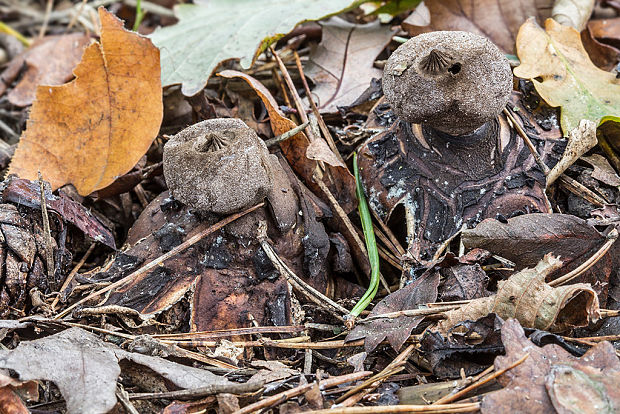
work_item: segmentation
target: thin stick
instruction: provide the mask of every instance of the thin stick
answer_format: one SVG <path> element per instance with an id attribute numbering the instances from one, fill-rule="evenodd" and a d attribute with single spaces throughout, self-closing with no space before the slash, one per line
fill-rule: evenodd
<path id="1" fill-rule="evenodd" d="M 265 141 L 266 146 L 269 147 L 273 146 L 292 137 L 296 135 L 300 132 L 304 130 L 311 124 L 308 120 L 300 125 L 280 135 Z"/>
<path id="2" fill-rule="evenodd" d="M 129 400 L 162 399 L 179 399 L 183 400 L 200 398 L 221 393 L 238 394 L 242 394 L 255 392 L 264 387 L 264 381 L 257 381 L 255 382 L 220 384 L 213 384 L 198 388 L 165 392 L 145 393 L 141 393 L 129 394 Z"/>
<path id="3" fill-rule="evenodd" d="M 266 230 L 266 224 L 262 221 L 259 225 L 259 232 L 258 239 L 263 249 L 272 263 L 278 270 L 294 288 L 300 291 L 316 304 L 327 311 L 340 320 L 344 321 L 343 315 L 347 315 L 349 311 L 336 303 L 326 296 L 306 283 L 289 268 L 279 257 L 267 241 Z"/>
<path id="4" fill-rule="evenodd" d="M 550 170 L 549 168 L 540 157 L 526 132 L 523 129 L 512 114 L 507 108 L 503 108 L 503 113 L 508 117 L 511 122 L 513 126 L 517 131 L 530 151 L 536 162 L 545 175 L 546 176 L 549 174 Z"/>
<path id="5" fill-rule="evenodd" d="M 415 345 L 410 345 L 404 350 L 380 372 L 357 386 L 348 391 L 336 400 L 336 403 L 344 407 L 351 406 L 360 401 L 363 397 L 371 392 L 375 389 L 385 380 L 394 374 L 402 370 L 403 366 L 415 348 Z"/>
<path id="6" fill-rule="evenodd" d="M 453 394 L 444 396 L 432 404 L 431 405 L 447 404 L 457 400 L 472 390 L 481 386 L 496 378 L 524 362 L 529 356 L 529 353 L 526 353 L 518 360 L 509 366 L 505 368 L 501 369 L 497 371 L 485 378 L 479 380 L 459 391 Z"/>
<path id="7" fill-rule="evenodd" d="M 258 412 L 263 409 L 274 406 L 304 393 L 314 387 L 315 383 L 308 383 L 280 393 L 251 404 L 235 412 L 234 414 L 246 414 Z M 319 381 L 319 387 L 322 390 L 338 385 L 358 380 L 372 374 L 370 371 L 363 371 L 361 372 L 355 373 L 342 376 L 334 377 Z"/>
<path id="8" fill-rule="evenodd" d="M 397 318 L 403 316 L 425 316 L 437 314 L 441 314 L 441 313 L 459 308 L 462 305 L 449 305 L 447 306 L 440 306 L 432 308 L 424 309 L 415 309 L 393 312 L 382 314 L 370 316 L 362 320 L 358 321 L 358 323 L 363 323 L 378 319 L 391 318 L 389 319 Z"/>
<path id="9" fill-rule="evenodd" d="M 264 206 L 264 201 L 256 205 L 241 212 L 231 215 L 212 226 L 205 223 L 199 227 L 196 233 L 184 242 L 170 251 L 153 260 L 146 265 L 117 281 L 97 291 L 90 294 L 69 307 L 54 317 L 54 319 L 59 319 L 65 316 L 78 306 L 113 289 L 119 287 L 132 280 L 138 276 L 147 272 L 155 268 L 170 258 L 175 256 L 181 252 L 195 244 L 210 234 L 224 227 L 239 218 L 244 216 L 257 209 Z"/>
<path id="10" fill-rule="evenodd" d="M 340 161 L 344 163 L 341 155 L 337 148 L 332 136 L 319 111 L 314 101 L 304 73 L 302 64 L 298 54 L 296 50 L 293 50 L 293 53 L 298 71 L 299 71 L 304 88 L 309 102 L 312 110 L 317 120 L 322 133 L 326 141 L 333 153 L 337 156 Z"/>
<path id="11" fill-rule="evenodd" d="M 309 120 L 295 86 L 286 67 L 272 45 L 269 48 L 275 59 L 282 74 L 282 76 L 290 92 L 292 97 L 300 118 L 303 123 L 308 122 Z M 315 139 L 314 134 L 309 132 L 308 136 L 310 140 Z"/>
<path id="12" fill-rule="evenodd" d="M 607 240 L 600 249 L 587 260 L 574 270 L 548 283 L 552 287 L 568 283 L 582 274 L 589 269 L 601 259 L 609 250 L 618 238 L 618 230 L 614 228 L 607 234 Z"/>
<path id="13" fill-rule="evenodd" d="M 41 27 L 39 32 L 38 37 L 41 38 L 45 35 L 49 22 L 49 21 L 53 6 L 53 0 L 47 0 L 47 1 L 44 18 L 43 23 Z"/>
<path id="14" fill-rule="evenodd" d="M 201 331 L 185 333 L 163 334 L 158 334 L 150 335 L 154 338 L 163 339 L 174 339 L 179 340 L 184 339 L 211 338 L 215 338 L 246 335 L 250 335 L 268 333 L 297 333 L 306 330 L 306 327 L 302 325 L 296 326 L 263 326 L 244 328 L 238 328 L 222 330 L 208 331 Z"/>
<path id="15" fill-rule="evenodd" d="M 48 285 L 56 288 L 54 279 L 55 267 L 53 255 L 53 240 L 51 234 L 49 219 L 46 202 L 45 191 L 43 179 L 40 170 L 38 174 L 40 190 L 40 200 L 44 235 L 46 244 L 45 251 L 47 270 Z"/>
<path id="16" fill-rule="evenodd" d="M 481 405 L 478 401 L 473 403 L 454 404 L 436 405 L 438 406 L 425 405 L 407 405 L 385 406 L 350 407 L 325 409 L 305 412 L 308 414 L 384 414 L 409 413 L 442 414 L 445 413 L 462 413 L 479 411 Z"/>
<path id="17" fill-rule="evenodd" d="M 558 178 L 558 182 L 568 191 L 599 207 L 604 207 L 604 205 L 609 204 L 606 200 L 582 184 L 567 175 L 563 174 Z"/>
<path id="18" fill-rule="evenodd" d="M 65 280 L 63 284 L 59 290 L 59 293 L 54 300 L 51 306 L 52 309 L 55 309 L 55 307 L 58 303 L 62 294 L 69 286 L 72 281 L 79 270 L 84 264 L 94 249 L 97 243 L 92 243 L 86 252 L 81 259 L 71 271 Z"/>
<path id="19" fill-rule="evenodd" d="M 236 347 L 244 348 L 255 347 L 269 347 L 287 349 L 315 349 L 319 350 L 356 347 L 364 346 L 364 339 L 348 342 L 341 340 L 318 342 L 303 342 L 299 343 L 291 342 L 286 342 L 282 340 L 274 340 L 264 339 L 259 341 L 231 342 Z M 162 340 L 161 343 L 172 344 L 177 344 L 180 346 L 196 346 L 213 347 L 219 345 L 220 341 L 205 341 L 199 340 L 186 342 L 166 340 Z"/>

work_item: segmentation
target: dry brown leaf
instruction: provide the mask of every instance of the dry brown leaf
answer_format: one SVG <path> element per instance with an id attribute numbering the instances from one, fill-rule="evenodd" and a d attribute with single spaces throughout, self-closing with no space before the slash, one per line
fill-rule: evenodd
<path id="1" fill-rule="evenodd" d="M 54 189 L 68 183 L 73 184 L 82 196 L 111 184 L 118 176 L 128 172 L 147 150 L 156 136 L 163 116 L 162 93 L 160 79 L 159 52 L 148 39 L 124 29 L 121 21 L 101 7 L 98 12 L 102 23 L 101 42 L 90 45 L 85 51 L 81 61 L 74 71 L 76 79 L 68 84 L 55 87 L 39 86 L 26 129 L 22 136 L 8 172 L 29 179 L 37 179 L 38 169 Z"/>
<path id="2" fill-rule="evenodd" d="M 25 62 L 27 68 L 20 81 L 8 95 L 8 101 L 17 106 L 28 106 L 34 101 L 37 85 L 60 85 L 72 79 L 73 75 L 72 71 L 79 62 L 85 49 L 89 42 L 90 37 L 82 33 L 71 33 L 73 34 L 48 36 L 35 41 L 28 50 L 13 59 L 3 74 L 4 83 L 2 88 L 11 81 L 10 77 L 5 79 L 5 73 L 17 75 Z"/>
<path id="3" fill-rule="evenodd" d="M 526 360 L 497 378 L 497 382 L 506 388 L 485 395 L 480 408 L 483 414 L 510 413 L 544 414 L 557 412 L 561 414 L 576 413 L 617 413 L 620 406 L 620 393 L 617 385 L 620 380 L 620 365 L 613 346 L 608 342 L 599 343 L 579 358 L 572 356 L 558 345 L 550 344 L 540 348 L 534 345 L 525 335 L 523 329 L 516 320 L 512 319 L 505 322 L 501 331 L 503 344 L 506 350 L 506 356 L 499 356 L 495 359 L 494 366 L 496 371 L 510 367 L 526 354 L 530 354 Z"/>
<path id="4" fill-rule="evenodd" d="M 525 269 L 513 275 L 505 281 L 498 282 L 498 290 L 496 295 L 474 300 L 456 310 L 445 313 L 446 319 L 441 321 L 438 326 L 439 330 L 444 333 L 461 321 L 478 319 L 490 313 L 494 313 L 504 319 L 516 318 L 523 326 L 542 330 L 561 331 L 571 328 L 585 326 L 591 321 L 597 319 L 599 307 L 597 295 L 588 284 L 575 284 L 553 288 L 544 282 L 546 276 L 561 267 L 562 262 L 548 253 L 538 264 L 534 269 Z"/>
<path id="5" fill-rule="evenodd" d="M 338 200 L 343 208 L 347 213 L 351 212 L 357 205 L 355 193 L 355 181 L 345 164 L 340 161 L 322 139 L 315 139 L 311 143 L 305 133 L 301 132 L 279 144 L 291 167 L 305 180 L 306 185 L 320 194 L 320 190 L 314 182 L 313 177 L 316 167 L 316 161 L 323 161 L 330 172 L 324 176 L 332 178 L 326 178 L 326 184 Z M 239 71 L 225 70 L 217 75 L 226 78 L 240 78 L 246 81 L 254 90 L 262 101 L 268 112 L 272 129 L 275 135 L 280 135 L 296 127 L 295 123 L 286 117 L 267 88 L 256 79 Z"/>
<path id="6" fill-rule="evenodd" d="M 404 22 L 402 27 L 412 36 L 422 33 L 439 30 L 460 30 L 472 32 L 489 38 L 506 53 L 513 53 L 517 33 L 522 23 L 532 16 L 541 21 L 550 16 L 553 0 L 523 0 L 519 1 L 509 0 L 431 0 L 426 5 L 430 12 L 431 23 L 427 26 L 415 26 L 416 21 Z"/>
<path id="7" fill-rule="evenodd" d="M 311 51 L 305 72 L 314 82 L 313 97 L 318 100 L 318 107 L 321 112 L 332 113 L 338 111 L 338 107 L 351 105 L 370 85 L 372 78 L 381 79 L 382 71 L 374 67 L 374 62 L 377 56 L 385 47 L 389 43 L 394 32 L 389 25 L 381 25 L 378 20 L 369 24 L 361 25 L 352 24 L 338 17 L 334 17 L 328 21 L 322 24 L 322 41 Z"/>

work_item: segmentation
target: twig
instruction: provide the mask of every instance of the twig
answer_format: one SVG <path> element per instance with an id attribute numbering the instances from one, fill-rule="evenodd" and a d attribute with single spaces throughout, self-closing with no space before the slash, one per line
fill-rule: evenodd
<path id="1" fill-rule="evenodd" d="M 567 175 L 564 174 L 559 177 L 558 181 L 564 188 L 570 192 L 599 207 L 604 207 L 608 202 L 600 196 L 582 184 Z"/>
<path id="2" fill-rule="evenodd" d="M 344 321 L 343 315 L 347 315 L 349 311 L 336 303 L 326 296 L 306 283 L 289 268 L 279 257 L 268 242 L 266 234 L 266 223 L 262 222 L 259 225 L 258 241 L 272 263 L 278 270 L 294 288 L 301 292 L 311 300 L 322 308 L 326 310 L 341 321 Z"/>
<path id="3" fill-rule="evenodd" d="M 345 340 L 339 340 L 319 342 L 293 342 L 285 340 L 276 340 L 264 339 L 259 341 L 246 341 L 242 342 L 236 341 L 231 343 L 236 347 L 244 348 L 255 347 L 267 347 L 287 349 L 318 349 L 318 350 L 343 348 L 364 346 L 364 339 L 348 342 L 343 341 Z M 167 344 L 176 344 L 180 346 L 213 347 L 219 345 L 219 341 L 208 341 L 198 340 L 182 342 L 182 341 L 163 340 L 160 342 Z"/>
<path id="4" fill-rule="evenodd" d="M 263 409 L 277 405 L 302 394 L 314 387 L 315 383 L 308 383 L 280 393 L 256 402 L 236 411 L 234 414 L 246 414 L 258 412 Z M 363 371 L 342 376 L 332 377 L 325 380 L 319 381 L 319 386 L 321 390 L 342 384 L 358 380 L 372 374 L 370 371 Z"/>
<path id="5" fill-rule="evenodd" d="M 526 132 L 523 129 L 512 114 L 507 108 L 503 108 L 503 112 L 508 118 L 513 126 L 521 137 L 531 153 L 539 167 L 545 175 L 545 176 L 549 174 L 550 170 L 548 166 L 544 162 L 539 155 Z"/>
<path id="6" fill-rule="evenodd" d="M 173 339 L 177 340 L 188 339 L 196 339 L 217 338 L 234 336 L 249 335 L 268 333 L 276 333 L 280 334 L 284 333 L 288 334 L 301 332 L 307 329 L 302 324 L 297 326 L 263 326 L 210 331 L 201 331 L 185 333 L 163 334 L 158 334 L 150 335 L 154 338 L 162 339 Z"/>
<path id="7" fill-rule="evenodd" d="M 45 251 L 47 270 L 48 285 L 51 286 L 56 287 L 54 278 L 55 268 L 53 254 L 53 240 L 51 234 L 49 219 L 46 202 L 45 191 L 43 179 L 40 171 L 38 171 L 38 175 L 40 190 L 40 200 L 42 216 L 43 228 L 45 239 Z"/>
<path id="8" fill-rule="evenodd" d="M 615 228 L 608 233 L 606 242 L 602 245 L 600 249 L 596 252 L 582 264 L 572 271 L 548 283 L 552 287 L 558 286 L 569 282 L 582 274 L 589 269 L 603 257 L 609 250 L 618 238 L 618 230 Z"/>
<path id="9" fill-rule="evenodd" d="M 473 383 L 459 391 L 453 394 L 447 395 L 441 398 L 432 404 L 431 405 L 447 404 L 457 400 L 472 390 L 481 386 L 496 378 L 524 362 L 529 356 L 529 353 L 526 353 L 518 360 L 509 366 L 505 368 L 499 370 L 488 376 Z"/>
<path id="10" fill-rule="evenodd" d="M 278 136 L 265 141 L 266 146 L 269 147 L 273 146 L 292 137 L 296 135 L 300 132 L 304 130 L 311 124 L 308 120 L 300 125 Z"/>
<path id="11" fill-rule="evenodd" d="M 385 414 L 408 413 L 445 414 L 452 413 L 462 413 L 479 411 L 480 407 L 479 401 L 474 403 L 452 404 L 439 405 L 435 406 L 427 405 L 407 405 L 385 406 L 350 407 L 325 409 L 305 412 L 309 414 Z"/>
<path id="12" fill-rule="evenodd" d="M 264 206 L 264 201 L 256 205 L 241 212 L 232 215 L 209 227 L 207 222 L 200 226 L 194 235 L 184 242 L 170 251 L 153 260 L 146 265 L 117 281 L 97 291 L 90 294 L 69 307 L 57 315 L 54 319 L 60 319 L 66 315 L 78 306 L 100 295 L 125 284 L 140 275 L 150 271 L 166 261 L 170 258 L 175 256 L 186 249 L 195 244 L 210 234 L 224 227 L 239 218 L 244 216 L 257 209 Z"/>
<path id="13" fill-rule="evenodd" d="M 41 27 L 39 32 L 38 37 L 41 38 L 45 35 L 49 22 L 50 15 L 52 11 L 54 0 L 47 0 L 46 6 L 43 23 Z"/>
<path id="14" fill-rule="evenodd" d="M 238 384 L 239 383 L 221 384 L 213 384 L 198 388 L 156 393 L 139 393 L 129 394 L 129 400 L 162 399 L 181 399 L 179 400 L 195 399 L 221 393 L 238 394 L 242 394 L 255 392 L 264 387 L 264 381 L 254 381 Z"/>
<path id="15" fill-rule="evenodd" d="M 390 319 L 397 318 L 403 316 L 425 316 L 437 314 L 441 314 L 441 313 L 459 308 L 462 305 L 449 305 L 447 306 L 440 306 L 432 308 L 422 309 L 415 309 L 393 312 L 382 314 L 370 316 L 362 320 L 358 321 L 358 323 L 364 323 L 379 319 L 390 318 Z"/>
<path id="16" fill-rule="evenodd" d="M 332 136 L 324 120 L 320 114 L 316 105 L 314 101 L 304 73 L 302 64 L 298 54 L 296 50 L 293 50 L 294 59 L 298 70 L 309 102 L 312 110 L 317 120 L 322 133 L 326 141 L 333 153 L 337 156 L 340 161 L 344 163 L 341 155 L 337 148 Z"/>
<path id="17" fill-rule="evenodd" d="M 59 293 L 54 300 L 51 306 L 52 310 L 54 310 L 64 292 L 69 286 L 72 281 L 79 270 L 84 264 L 94 249 L 97 243 L 92 243 L 82 258 L 71 271 L 63 283 L 63 284 L 59 290 Z"/>
<path id="18" fill-rule="evenodd" d="M 410 345 L 404 350 L 380 372 L 359 385 L 352 388 L 336 400 L 336 403 L 344 407 L 352 406 L 361 400 L 364 396 L 368 394 L 378 387 L 382 382 L 394 374 L 402 370 L 405 363 L 415 348 L 415 345 Z"/>
<path id="19" fill-rule="evenodd" d="M 302 103 L 298 93 L 290 75 L 286 67 L 272 45 L 269 48 L 275 59 L 282 74 L 282 76 L 290 92 L 292 97 L 299 116 L 302 122 L 305 123 L 309 121 L 309 119 L 305 111 Z M 308 130 L 308 137 L 311 141 L 317 138 L 311 130 Z"/>

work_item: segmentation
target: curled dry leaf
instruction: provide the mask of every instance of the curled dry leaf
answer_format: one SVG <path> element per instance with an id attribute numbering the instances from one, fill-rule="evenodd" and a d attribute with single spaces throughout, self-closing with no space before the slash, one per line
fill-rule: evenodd
<path id="1" fill-rule="evenodd" d="M 525 269 L 511 276 L 508 280 L 498 282 L 498 290 L 496 295 L 474 300 L 456 310 L 445 312 L 446 319 L 441 321 L 438 326 L 439 331 L 446 333 L 459 322 L 467 320 L 475 320 L 490 313 L 494 313 L 504 319 L 515 318 L 526 327 L 554 331 L 562 331 L 570 328 L 586 326 L 589 322 L 598 320 L 599 314 L 598 297 L 588 284 L 578 284 L 556 287 L 552 287 L 545 283 L 545 277 L 561 266 L 561 261 L 549 254 L 544 257 L 534 269 Z"/>
<path id="2" fill-rule="evenodd" d="M 574 357 L 558 345 L 552 344 L 539 348 L 527 339 L 522 328 L 516 320 L 512 319 L 505 322 L 502 328 L 502 341 L 506 350 L 506 355 L 495 358 L 495 370 L 500 370 L 511 366 L 528 352 L 529 357 L 522 363 L 503 374 L 496 380 L 506 388 L 486 395 L 482 401 L 481 410 L 482 414 L 513 413 L 543 414 L 555 412 L 562 413 L 616 413 L 620 408 L 620 392 L 617 385 L 620 380 L 620 363 L 610 342 L 603 342 L 596 345 L 579 358 Z"/>
<path id="3" fill-rule="evenodd" d="M 582 44 L 579 32 L 571 27 L 561 25 L 552 19 L 546 19 L 544 30 L 531 18 L 522 25 L 517 38 L 517 51 L 521 64 L 514 70 L 514 74 L 519 77 L 532 80 L 538 93 L 550 106 L 562 106 L 561 125 L 565 135 L 579 127 L 581 120 L 586 119 L 598 124 L 607 120 L 620 121 L 620 80 L 613 74 L 597 68 L 592 62 Z"/>
<path id="4" fill-rule="evenodd" d="M 99 14 L 102 24 L 101 43 L 94 43 L 85 50 L 82 60 L 74 71 L 77 79 L 67 84 L 55 87 L 39 86 L 27 126 L 14 155 L 9 172 L 28 179 L 36 179 L 38 170 L 54 189 L 68 183 L 73 184 L 82 196 L 113 183 L 116 177 L 129 171 L 147 150 L 158 133 L 163 114 L 162 95 L 160 80 L 159 52 L 148 39 L 123 29 L 122 22 L 100 7 Z"/>
<path id="5" fill-rule="evenodd" d="M 582 119 L 577 127 L 568 132 L 568 143 L 560 161 L 554 166 L 547 176 L 547 187 L 554 183 L 566 169 L 567 169 L 578 159 L 597 144 L 596 129 L 596 123 L 590 120 Z"/>
<path id="6" fill-rule="evenodd" d="M 32 104 L 35 98 L 36 89 L 38 85 L 60 85 L 73 78 L 73 68 L 79 63 L 85 48 L 89 42 L 89 36 L 81 32 L 57 36 L 48 36 L 36 40 L 28 50 L 14 58 L 2 74 L 3 81 L 0 85 L 0 95 L 4 90 L 19 73 L 25 63 L 27 68 L 20 81 L 8 95 L 8 101 L 17 106 L 26 106 Z"/>
<path id="7" fill-rule="evenodd" d="M 592 13 L 595 2 L 594 0 L 556 0 L 552 10 L 552 18 L 556 21 L 564 25 L 570 26 L 581 32 L 585 27 Z"/>
<path id="8" fill-rule="evenodd" d="M 344 163 L 340 161 L 327 145 L 325 141 L 321 139 L 309 140 L 305 133 L 301 132 L 287 140 L 280 143 L 282 151 L 292 167 L 305 181 L 306 185 L 321 195 L 321 190 L 314 182 L 313 177 L 318 161 L 324 162 L 331 174 L 324 174 L 332 178 L 325 182 L 347 213 L 353 211 L 357 204 L 355 193 L 355 180 Z M 284 115 L 273 96 L 265 86 L 253 77 L 238 71 L 226 70 L 217 74 L 225 78 L 240 78 L 246 81 L 255 91 L 265 106 L 269 115 L 271 126 L 275 135 L 280 135 L 296 127 L 295 123 Z"/>

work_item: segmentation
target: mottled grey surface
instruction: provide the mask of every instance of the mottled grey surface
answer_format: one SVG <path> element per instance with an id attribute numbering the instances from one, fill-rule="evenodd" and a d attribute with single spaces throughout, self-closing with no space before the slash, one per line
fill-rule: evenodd
<path id="1" fill-rule="evenodd" d="M 163 159 L 164 175 L 171 193 L 176 199 L 187 205 L 200 211 L 221 214 L 230 214 L 251 206 L 263 200 L 272 189 L 272 175 L 268 151 L 263 141 L 240 119 L 212 119 L 195 124 L 183 130 L 171 138 L 164 147 Z"/>
<path id="2" fill-rule="evenodd" d="M 414 123 L 425 123 L 441 131 L 454 135 L 460 135 L 471 132 L 498 115 L 507 103 L 512 89 L 512 74 L 508 61 L 500 50 L 487 38 L 471 33 L 459 31 L 438 31 L 418 35 L 402 45 L 391 55 L 386 64 L 383 77 L 383 87 L 386 98 L 397 115 L 403 120 Z M 432 59 L 430 66 L 428 56 L 434 49 L 439 58 Z"/>

